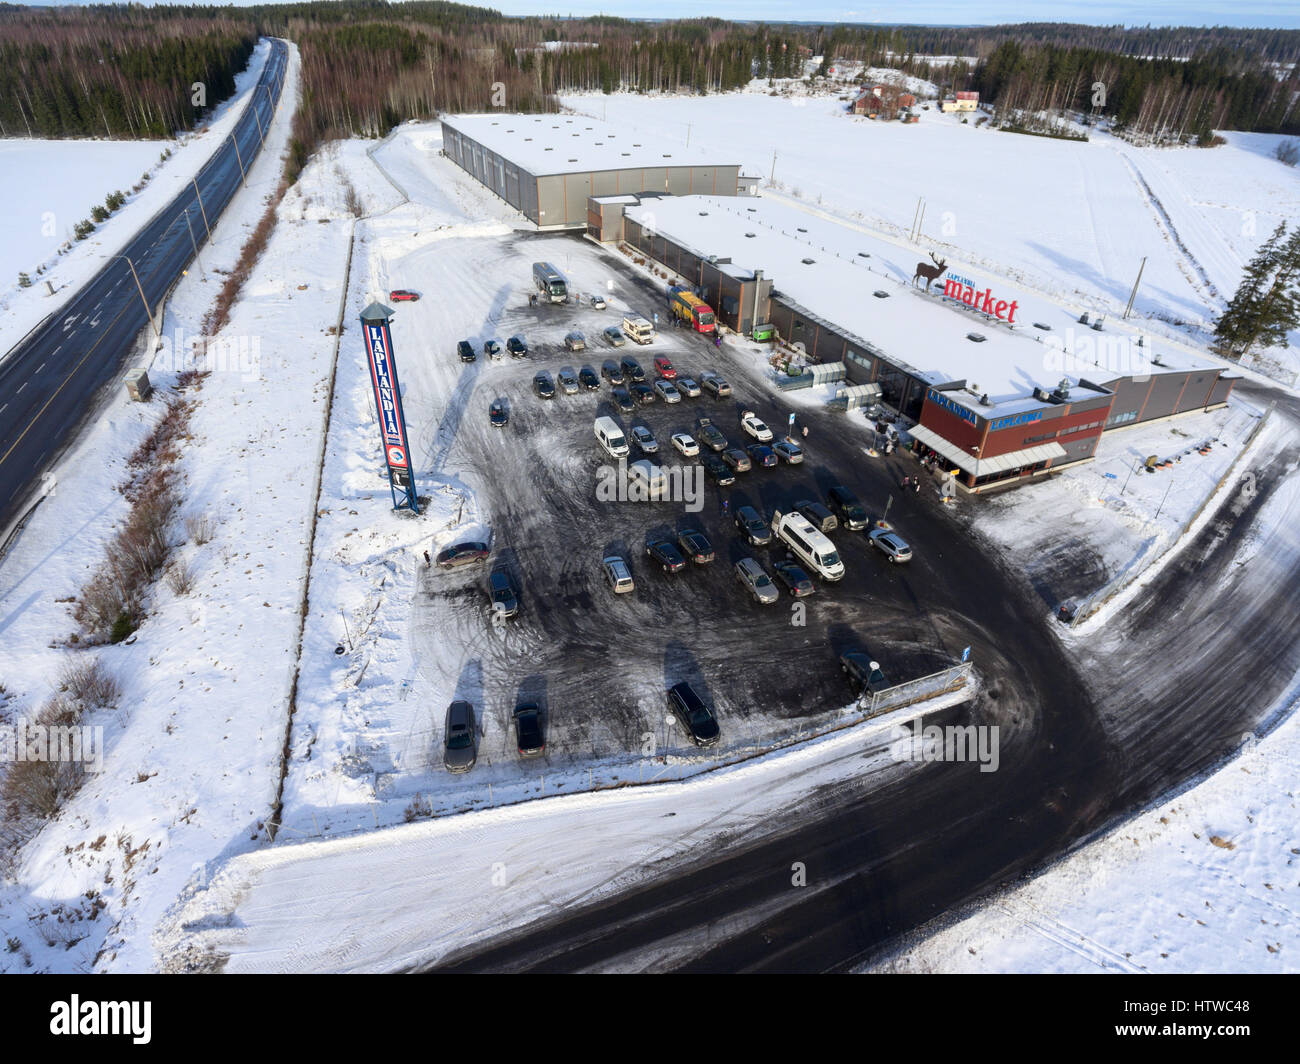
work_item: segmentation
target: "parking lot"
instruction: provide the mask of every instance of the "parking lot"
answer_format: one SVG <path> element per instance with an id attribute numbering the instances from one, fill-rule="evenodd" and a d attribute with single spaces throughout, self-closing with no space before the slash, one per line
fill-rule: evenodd
<path id="1" fill-rule="evenodd" d="M 740 428 L 741 411 L 753 408 L 781 438 L 791 409 L 760 380 L 765 364 L 761 348 L 733 339 L 718 352 L 710 338 L 667 327 L 664 297 L 621 257 L 570 237 L 516 235 L 510 276 L 493 278 L 499 295 L 473 340 L 480 355 L 476 363 L 460 365 L 452 339 L 424 356 L 442 360 L 458 381 L 436 426 L 435 466 L 471 483 L 492 538 L 494 564 L 508 564 L 520 591 L 520 616 L 494 626 L 487 611 L 486 568 L 425 575 L 414 628 L 438 689 L 475 703 L 481 718 L 484 755 L 513 757 L 510 713 L 517 700 L 540 701 L 547 715 L 547 760 L 615 756 L 642 749 L 645 734 L 664 735 L 665 688 L 685 679 L 714 707 L 722 728 L 721 750 L 754 744 L 784 723 L 838 710 L 854 699 L 836 659 L 845 650 L 867 651 L 894 683 L 943 668 L 960 657 L 963 643 L 945 606 L 945 579 L 934 521 L 953 527 L 932 499 L 898 495 L 889 517 L 915 550 L 912 562 L 892 567 L 861 532 L 832 532 L 847 575 L 796 604 L 785 588 L 777 605 L 759 606 L 735 578 L 733 562 L 749 554 L 765 566 L 787 555 L 784 546 L 750 547 L 731 521 L 738 507 L 751 504 L 766 518 L 804 498 L 823 501 L 832 485 L 847 484 L 876 519 L 904 473 L 916 470 L 907 458 L 867 458 L 861 426 L 848 432 L 844 415 L 815 410 L 798 415 L 810 428 L 803 464 L 751 469 L 722 489 L 705 476 L 702 509 L 692 514 L 682 502 L 609 502 L 597 498 L 598 471 L 613 464 L 594 438 L 593 422 L 606 414 L 627 430 L 645 424 L 660 443 L 659 465 L 698 463 L 674 452 L 669 437 L 708 415 L 734 445 L 752 442 Z M 682 377 L 716 369 L 733 385 L 733 396 L 654 403 L 623 414 L 612 402 L 610 385 L 544 401 L 532 393 L 537 370 L 579 369 L 632 354 L 654 381 L 653 357 L 667 354 Z M 665 575 L 644 556 L 647 540 L 688 527 L 703 529 L 716 551 L 716 562 Z M 567 255 L 577 266 L 566 274 L 583 296 L 581 304 L 529 306 L 530 259 L 564 265 Z M 629 311 L 649 316 L 658 310 L 661 330 L 654 344 L 610 348 L 600 333 Z M 600 567 L 609 553 L 628 559 L 637 583 L 634 594 L 613 595 Z M 482 341 L 518 333 L 530 343 L 527 359 L 482 357 Z M 571 354 L 561 346 L 564 334 L 575 327 L 587 335 L 588 350 Z M 489 424 L 488 406 L 500 398 L 510 409 L 506 427 Z M 584 283 L 584 263 L 594 258 L 608 284 Z M 610 300 L 606 311 L 587 304 L 595 288 Z M 680 727 L 670 745 L 685 753 Z"/>

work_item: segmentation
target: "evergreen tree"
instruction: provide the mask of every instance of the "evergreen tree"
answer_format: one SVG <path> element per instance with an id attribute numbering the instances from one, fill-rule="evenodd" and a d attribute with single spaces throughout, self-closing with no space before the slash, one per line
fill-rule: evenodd
<path id="1" fill-rule="evenodd" d="M 1284 344 L 1287 332 L 1300 323 L 1300 229 L 1295 230 L 1285 242 L 1286 225 L 1284 221 L 1274 230 L 1245 268 L 1243 280 L 1229 305 L 1216 324 L 1215 335 L 1221 349 L 1232 357 L 1240 359 L 1257 343 L 1269 346 Z"/>

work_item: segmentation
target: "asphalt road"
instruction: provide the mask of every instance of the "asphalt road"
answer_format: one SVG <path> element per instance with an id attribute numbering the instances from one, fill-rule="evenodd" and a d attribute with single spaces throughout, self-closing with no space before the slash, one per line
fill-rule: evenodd
<path id="1" fill-rule="evenodd" d="M 154 309 L 194 256 L 192 240 L 202 243 L 207 227 L 215 224 L 241 183 L 240 161 L 247 169 L 259 153 L 282 89 L 287 59 L 287 45 L 275 39 L 252 100 L 235 129 L 184 190 L 141 229 L 131 242 L 49 320 L 0 363 L 0 530 L 8 526 L 31 501 L 31 489 L 74 436 L 101 389 L 117 378 L 142 329 L 148 328 L 149 316 L 140 295 Z"/>
<path id="2" fill-rule="evenodd" d="M 1013 719 L 1022 724 L 1004 738 L 1000 771 L 984 774 L 971 764 L 928 764 L 873 791 L 853 786 L 822 787 L 780 824 L 756 824 L 752 833 L 661 873 L 638 890 L 568 912 L 445 959 L 439 971 L 604 970 L 798 971 L 843 969 L 883 956 L 936 919 L 1046 865 L 1058 856 L 1233 755 L 1300 669 L 1300 622 L 1293 605 L 1296 559 L 1283 551 L 1244 567 L 1233 559 L 1283 478 L 1294 473 L 1295 454 L 1288 451 L 1261 464 L 1257 492 L 1245 507 L 1228 500 L 1178 564 L 1171 565 L 1115 623 L 1116 636 L 1075 659 L 1062 653 L 1039 593 L 927 494 L 899 498 L 890 514 L 925 562 L 902 575 L 890 572 L 878 599 L 915 603 L 912 625 L 932 627 L 931 642 L 949 649 L 967 643 L 990 682 L 978 701 L 945 714 L 975 723 Z M 872 511 L 908 463 L 862 460 L 836 432 L 844 416 L 814 411 L 810 443 L 833 476 L 848 476 L 840 463 L 852 461 L 853 483 Z M 807 866 L 808 886 L 793 890 L 790 869 L 796 860 Z M 770 424 L 781 421 L 780 398 L 757 405 Z M 1298 426 L 1300 413 L 1289 400 L 1278 412 Z M 844 550 L 850 566 L 867 562 Z"/>

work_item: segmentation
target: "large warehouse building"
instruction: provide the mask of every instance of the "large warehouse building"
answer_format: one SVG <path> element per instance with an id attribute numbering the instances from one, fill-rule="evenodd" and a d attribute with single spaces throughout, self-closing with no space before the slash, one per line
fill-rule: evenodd
<path id="1" fill-rule="evenodd" d="M 738 196 L 740 165 L 702 149 L 666 145 L 600 120 L 564 114 L 490 114 L 446 116 L 442 119 L 443 153 L 542 229 L 586 228 L 589 197 L 648 192 L 681 196 L 696 194 Z"/>
<path id="2" fill-rule="evenodd" d="M 870 391 L 914 421 L 911 437 L 957 471 L 958 482 L 972 492 L 1004 488 L 1092 458 L 1103 431 L 1225 404 L 1236 379 L 1219 365 L 1171 343 L 1153 340 L 1122 324 L 1080 321 L 1058 303 L 995 277 L 982 277 L 967 269 L 938 269 L 930 291 L 911 282 L 922 253 L 768 199 L 662 196 L 636 204 L 593 199 L 592 212 L 603 220 L 594 229 L 607 239 L 614 228 L 603 219 L 621 219 L 620 239 L 676 272 L 712 306 L 722 324 L 746 334 L 759 322 L 772 325 L 783 339 L 804 346 L 811 362 L 843 363 L 846 387 L 874 384 Z"/>

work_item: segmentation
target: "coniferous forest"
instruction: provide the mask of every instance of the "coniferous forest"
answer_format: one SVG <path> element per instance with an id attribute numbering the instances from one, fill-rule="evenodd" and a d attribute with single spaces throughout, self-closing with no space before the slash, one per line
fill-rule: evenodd
<path id="1" fill-rule="evenodd" d="M 379 136 L 404 119 L 465 110 L 554 111 L 556 94 L 576 90 L 709 93 L 736 89 L 752 79 L 799 77 L 812 54 L 895 67 L 936 82 L 943 90 L 977 89 L 983 101 L 1006 112 L 1065 111 L 1105 117 L 1135 139 L 1205 144 L 1214 128 L 1300 134 L 1300 32 L 1282 30 L 1094 27 L 1051 23 L 965 28 L 735 23 L 714 19 L 661 22 L 608 18 L 506 17 L 493 10 L 434 0 L 392 4 L 376 0 L 235 7 L 162 5 L 31 8 L 0 3 L 0 136 L 164 137 L 193 127 L 209 107 L 228 96 L 259 35 L 282 35 L 298 44 L 303 62 L 303 98 L 295 129 L 295 168 L 323 141 L 341 136 Z M 194 84 L 203 84 L 207 97 L 195 103 Z"/>

